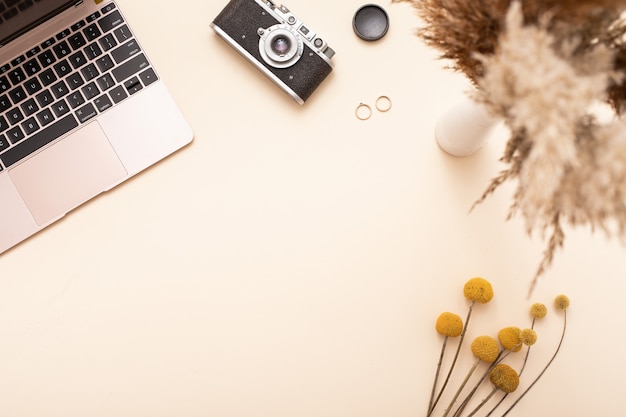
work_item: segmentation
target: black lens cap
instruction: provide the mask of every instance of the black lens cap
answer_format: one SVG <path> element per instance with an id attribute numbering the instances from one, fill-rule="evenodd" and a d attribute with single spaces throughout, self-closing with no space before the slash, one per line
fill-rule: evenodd
<path id="1" fill-rule="evenodd" d="M 381 7 L 375 4 L 367 4 L 358 9 L 354 16 L 353 23 L 354 32 L 362 39 L 368 41 L 373 41 L 381 39 L 386 34 L 389 27 L 389 19 L 385 10 Z"/>

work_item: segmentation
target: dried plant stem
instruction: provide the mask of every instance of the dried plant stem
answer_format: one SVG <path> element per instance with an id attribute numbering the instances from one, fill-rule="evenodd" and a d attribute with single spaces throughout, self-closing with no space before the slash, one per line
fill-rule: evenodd
<path id="1" fill-rule="evenodd" d="M 427 415 L 430 415 L 433 405 L 436 389 L 437 384 L 440 373 L 444 355 L 449 337 L 445 336 L 443 341 L 436 372 L 431 392 Z"/>
<path id="2" fill-rule="evenodd" d="M 489 376 L 489 374 L 494 367 L 500 363 L 519 346 L 521 345 L 521 343 L 510 350 L 501 350 L 497 358 L 489 367 L 485 372 L 477 383 L 463 401 L 457 409 L 453 415 L 453 417 L 459 417 L 484 380 Z"/>
<path id="3" fill-rule="evenodd" d="M 467 417 L 471 417 L 475 415 L 493 396 L 499 389 L 500 388 L 495 387 L 489 394 L 488 396 L 484 398 L 481 402 Z"/>
<path id="4" fill-rule="evenodd" d="M 428 417 L 432 414 L 442 395 L 449 381 L 454 368 L 460 353 L 461 347 L 463 343 L 468 326 L 475 303 L 475 301 L 472 301 L 469 307 L 468 311 L 464 325 L 454 357 L 446 377 L 442 386 L 436 398 L 433 402 L 428 411 L 427 416 Z"/>
<path id="5" fill-rule="evenodd" d="M 449 405 L 446 409 L 444 415 L 443 413 L 443 417 L 447 417 L 447 416 L 454 405 L 460 394 L 470 378 L 476 369 L 480 362 L 480 358 L 474 362 L 474 363 L 468 372 L 466 376 L 461 384 L 457 390 Z"/>
<path id="6" fill-rule="evenodd" d="M 502 417 L 505 417 L 540 379 L 554 360 L 558 353 L 562 345 L 564 338 L 566 330 L 567 320 L 567 314 L 565 309 L 564 311 L 564 323 L 562 333 L 557 347 L 553 355 L 547 364 L 541 372 L 535 379 L 522 393 L 516 400 L 502 415 Z"/>
<path id="7" fill-rule="evenodd" d="M 491 416 L 495 411 L 509 395 L 509 393 L 505 393 L 499 401 L 494 406 L 489 412 L 486 416 L 487 417 Z M 529 356 L 530 350 L 532 346 L 528 346 L 524 360 L 521 368 L 518 374 L 521 377 L 527 363 L 528 358 Z M 531 325 L 531 329 L 534 329 L 535 321 L 536 323 L 536 318 L 533 318 L 532 321 Z"/>

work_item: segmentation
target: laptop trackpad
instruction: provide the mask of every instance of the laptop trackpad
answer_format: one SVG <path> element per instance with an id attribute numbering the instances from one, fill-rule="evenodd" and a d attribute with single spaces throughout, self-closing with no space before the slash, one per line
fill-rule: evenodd
<path id="1" fill-rule="evenodd" d="M 67 212 L 107 189 L 125 177 L 127 173 L 97 121 L 92 122 L 11 170 L 9 174 L 33 215 L 38 225 L 44 225 L 62 216 Z"/>

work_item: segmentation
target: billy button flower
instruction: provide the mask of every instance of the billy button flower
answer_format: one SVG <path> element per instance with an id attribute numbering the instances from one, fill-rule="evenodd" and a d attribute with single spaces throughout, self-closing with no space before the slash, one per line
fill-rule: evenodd
<path id="1" fill-rule="evenodd" d="M 463 331 L 463 321 L 459 315 L 449 312 L 445 312 L 440 314 L 436 321 L 435 328 L 438 333 L 444 336 L 442 346 L 431 393 L 429 405 L 428 414 L 432 412 L 436 388 L 440 373 L 444 355 L 445 354 L 448 338 L 460 336 Z"/>
<path id="2" fill-rule="evenodd" d="M 481 361 L 485 362 L 491 365 L 498 357 L 500 348 L 497 340 L 490 336 L 480 336 L 475 338 L 471 345 L 471 351 L 477 359 L 472 366 L 452 399 L 443 416 L 446 417 L 451 410 L 458 397 Z"/>
<path id="3" fill-rule="evenodd" d="M 527 328 L 520 331 L 519 336 L 520 342 L 529 347 L 536 343 L 537 339 L 537 334 L 534 330 L 530 328 Z"/>
<path id="4" fill-rule="evenodd" d="M 528 346 L 526 354 L 523 365 L 518 374 L 518 377 L 521 376 L 527 361 L 530 350 L 530 346 L 536 343 L 537 339 L 537 333 L 531 328 L 527 328 L 519 331 L 519 340 L 521 344 Z M 486 416 L 489 417 L 500 405 L 504 401 L 508 395 L 508 393 L 505 393 L 500 400 L 491 410 Z M 515 328 L 506 328 L 505 333 L 511 332 L 511 337 Z M 507 354 L 511 352 L 509 351 Z"/>
<path id="5" fill-rule="evenodd" d="M 494 294 L 492 286 L 489 281 L 483 278 L 478 277 L 468 280 L 464 286 L 464 296 L 473 302 L 477 302 L 483 304 L 489 302 L 493 298 Z"/>
<path id="6" fill-rule="evenodd" d="M 530 314 L 533 320 L 533 324 L 536 319 L 540 319 L 544 318 L 547 314 L 547 308 L 544 304 L 540 303 L 536 303 L 531 306 L 530 310 Z"/>
<path id="7" fill-rule="evenodd" d="M 562 333 L 559 342 L 555 351 L 553 355 L 539 375 L 533 381 L 521 394 L 516 400 L 502 415 L 502 417 L 506 416 L 528 392 L 537 382 L 543 375 L 554 360 L 560 350 L 565 334 L 566 330 L 567 320 L 566 309 L 570 307 L 570 302 L 569 298 L 565 295 L 558 295 L 554 301 L 554 305 L 557 310 L 563 311 L 563 315 L 564 319 Z"/>
<path id="8" fill-rule="evenodd" d="M 463 328 L 463 323 L 461 317 L 456 314 L 448 312 L 443 312 L 438 318 L 436 322 L 436 330 L 438 333 L 447 337 L 455 337 L 459 336 L 462 332 Z"/>
<path id="9" fill-rule="evenodd" d="M 495 362 L 498 357 L 499 353 L 499 348 L 498 343 L 496 339 L 490 336 L 479 336 L 472 342 L 471 346 L 471 350 L 474 355 L 480 360 L 489 363 Z"/>
<path id="10" fill-rule="evenodd" d="M 490 301 L 494 295 L 493 289 L 491 283 L 485 279 L 480 277 L 475 277 L 466 282 L 463 289 L 464 296 L 471 301 L 463 328 L 461 332 L 459 341 L 456 352 L 446 377 L 436 397 L 434 395 L 436 388 L 437 377 L 436 377 L 427 414 L 428 417 L 432 414 L 446 387 L 449 381 L 459 355 L 474 306 L 477 303 L 484 304 Z M 439 368 L 437 372 L 439 373 Z"/>
<path id="11" fill-rule="evenodd" d="M 536 322 L 536 320 L 544 318 L 547 314 L 547 307 L 542 303 L 534 303 L 530 309 L 530 315 L 532 319 L 531 325 L 531 329 L 533 329 Z M 519 375 L 521 375 L 526 366 L 530 351 L 531 344 L 526 343 L 529 347 L 526 353 L 523 364 L 520 370 Z"/>
<path id="12" fill-rule="evenodd" d="M 498 332 L 498 339 L 503 349 L 512 352 L 518 352 L 522 346 L 522 342 L 520 338 L 520 334 L 521 330 L 517 327 L 512 326 L 510 327 L 506 327 L 502 329 Z"/>
<path id="13" fill-rule="evenodd" d="M 463 412 L 465 408 L 473 397 L 484 380 L 490 375 L 491 371 L 498 366 L 510 353 L 517 352 L 521 349 L 523 342 L 521 338 L 522 330 L 518 327 L 511 326 L 503 328 L 499 331 L 497 337 L 499 344 L 496 342 L 496 352 L 495 357 L 491 362 L 492 364 L 481 377 L 478 382 L 466 396 L 454 413 L 452 417 L 459 417 Z"/>
<path id="14" fill-rule="evenodd" d="M 517 373 L 513 368 L 508 365 L 504 364 L 500 364 L 494 367 L 490 373 L 490 380 L 494 385 L 498 389 L 503 391 L 506 393 L 511 393 L 515 391 L 519 385 L 519 377 Z"/>
<path id="15" fill-rule="evenodd" d="M 493 390 L 481 402 L 467 417 L 473 417 L 499 390 L 503 391 L 506 395 L 515 391 L 519 385 L 519 376 L 513 368 L 505 364 L 498 364 L 490 371 L 489 376 L 490 380 L 494 386 Z"/>

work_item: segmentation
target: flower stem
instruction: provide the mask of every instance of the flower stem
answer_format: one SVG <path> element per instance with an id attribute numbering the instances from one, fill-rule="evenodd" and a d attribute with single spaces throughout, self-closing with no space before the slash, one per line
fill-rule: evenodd
<path id="1" fill-rule="evenodd" d="M 505 393 L 499 401 L 494 406 L 485 417 L 490 417 L 506 398 L 508 397 L 509 393 Z M 531 347 L 529 345 L 521 368 L 518 375 L 521 377 L 522 374 L 526 366 L 530 351 Z M 531 329 L 534 329 L 535 321 L 536 323 L 536 318 L 533 318 L 531 325 Z"/>
<path id="2" fill-rule="evenodd" d="M 526 366 L 530 351 L 531 346 L 528 346 L 524 360 L 521 368 L 519 372 L 519 376 L 521 376 Z M 536 319 L 534 317 L 531 324 L 531 329 L 534 329 L 534 327 Z"/>
<path id="3" fill-rule="evenodd" d="M 471 316 L 475 301 L 472 301 L 469 307 L 468 312 L 462 332 L 460 338 L 455 355 L 447 375 L 441 388 L 435 400 L 427 413 L 427 417 L 430 417 L 439 401 L 448 383 L 457 360 L 460 352 L 461 348 Z"/>
<path id="4" fill-rule="evenodd" d="M 443 417 L 447 417 L 448 413 L 449 413 L 461 392 L 467 383 L 469 379 L 473 373 L 476 369 L 480 362 L 480 358 L 474 362 L 468 373 L 462 383 L 457 390 L 448 407 L 443 415 Z"/>
<path id="5" fill-rule="evenodd" d="M 491 398 L 498 390 L 498 389 L 499 388 L 495 387 L 486 398 L 484 398 L 480 404 L 466 417 L 471 417 L 475 415 Z"/>
<path id="6" fill-rule="evenodd" d="M 557 355 L 562 345 L 564 338 L 566 330 L 567 320 L 566 310 L 564 310 L 564 324 L 562 332 L 561 337 L 556 350 L 551 358 L 547 364 L 541 372 L 536 378 L 516 400 L 502 415 L 502 417 L 505 417 L 529 391 L 543 375 L 551 364 Z"/>
<path id="7" fill-rule="evenodd" d="M 517 348 L 517 346 L 509 350 L 501 350 L 497 358 L 489 367 L 482 376 L 478 382 L 466 397 L 461 404 L 457 409 L 453 415 L 453 417 L 459 417 L 462 413 L 467 405 L 482 383 L 489 375 L 489 374 L 494 367 L 500 363 L 510 354 Z"/>
<path id="8" fill-rule="evenodd" d="M 430 415 L 433 407 L 434 397 L 435 397 L 436 387 L 440 373 L 444 355 L 447 346 L 448 336 L 445 336 L 444 338 L 440 355 L 434 380 L 429 403 L 427 415 Z"/>

